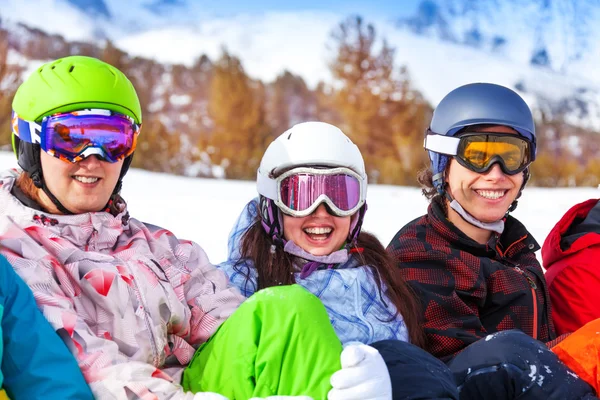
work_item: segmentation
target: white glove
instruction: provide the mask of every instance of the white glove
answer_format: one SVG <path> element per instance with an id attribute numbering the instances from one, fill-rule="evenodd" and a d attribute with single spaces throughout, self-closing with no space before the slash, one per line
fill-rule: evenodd
<path id="1" fill-rule="evenodd" d="M 333 374 L 330 381 L 333 388 L 328 392 L 328 400 L 392 400 L 392 394 L 391 379 L 386 364 L 379 352 L 373 347 L 356 342 L 352 342 L 345 345 L 341 355 L 341 363 L 342 369 Z"/>
<path id="2" fill-rule="evenodd" d="M 249 400 L 313 400 L 311 397 L 307 396 L 270 396 L 266 398 L 258 398 L 254 397 Z"/>
<path id="3" fill-rule="evenodd" d="M 201 392 L 195 394 L 193 399 L 196 400 L 229 400 L 228 398 L 219 394 L 211 392 Z"/>

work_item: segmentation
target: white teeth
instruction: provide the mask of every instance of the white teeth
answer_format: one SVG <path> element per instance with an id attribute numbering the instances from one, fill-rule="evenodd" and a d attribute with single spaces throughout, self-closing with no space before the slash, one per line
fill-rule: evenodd
<path id="1" fill-rule="evenodd" d="M 93 177 L 75 176 L 73 178 L 83 183 L 94 183 L 98 181 L 99 179 L 100 178 Z"/>
<path id="2" fill-rule="evenodd" d="M 306 228 L 305 231 L 306 233 L 311 234 L 329 234 L 332 230 L 332 228 L 326 227 L 312 227 L 310 228 Z"/>
<path id="3" fill-rule="evenodd" d="M 495 200 L 503 196 L 507 192 L 504 190 L 477 190 L 476 192 L 481 196 L 487 199 Z"/>

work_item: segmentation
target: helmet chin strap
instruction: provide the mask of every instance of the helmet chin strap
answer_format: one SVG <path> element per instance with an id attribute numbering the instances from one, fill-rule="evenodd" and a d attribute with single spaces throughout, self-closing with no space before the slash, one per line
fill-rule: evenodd
<path id="1" fill-rule="evenodd" d="M 45 183 L 41 166 L 41 162 L 38 161 L 29 173 L 31 179 L 35 186 L 43 191 L 51 201 L 63 215 L 73 215 L 74 213 L 67 209 L 50 190 Z M 122 186 L 122 179 L 131 164 L 132 156 L 129 156 L 125 161 L 121 171 L 119 179 L 112 194 L 118 194 Z M 37 160 L 41 159 L 39 157 L 40 147 L 33 148 L 33 155 Z"/>
<path id="2" fill-rule="evenodd" d="M 476 227 L 502 234 L 504 227 L 504 219 L 488 223 L 479 220 L 466 211 L 457 200 L 453 198 L 446 188 L 445 179 L 445 172 L 440 172 L 442 173 L 435 174 L 432 178 L 433 183 L 438 192 L 448 200 L 451 208 L 467 222 Z M 521 196 L 522 192 L 530 177 L 530 172 L 528 167 L 523 172 L 524 176 L 524 180 L 517 196 L 505 214 L 506 215 L 516 209 L 519 197 Z"/>
<path id="3" fill-rule="evenodd" d="M 460 204 L 457 200 L 453 198 L 447 191 L 445 191 L 446 197 L 450 203 L 450 207 L 456 212 L 467 222 L 476 227 L 486 230 L 495 232 L 502 235 L 504 228 L 504 218 L 493 222 L 484 222 L 479 220 L 466 211 Z"/>
<path id="4" fill-rule="evenodd" d="M 47 196 L 62 214 L 69 215 L 74 214 L 66 208 L 52 193 L 47 186 L 43 177 L 43 174 L 41 166 L 41 162 L 37 161 L 34 165 L 32 169 L 28 172 L 33 182 L 36 187 L 42 189 Z M 33 150 L 33 158 L 39 160 L 40 149 L 37 145 Z"/>
<path id="5" fill-rule="evenodd" d="M 61 213 L 65 215 L 73 215 L 73 213 L 64 206 L 52 193 L 48 188 L 43 180 L 42 179 L 42 183 L 41 188 L 48 197 Z M 39 187 L 37 184 L 35 186 Z M 35 181 L 34 179 L 34 183 L 35 185 Z"/>

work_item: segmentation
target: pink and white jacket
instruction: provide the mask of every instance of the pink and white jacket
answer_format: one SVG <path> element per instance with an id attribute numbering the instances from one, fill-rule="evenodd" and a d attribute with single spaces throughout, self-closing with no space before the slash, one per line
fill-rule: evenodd
<path id="1" fill-rule="evenodd" d="M 0 174 L 0 251 L 33 291 L 38 306 L 74 354 L 96 398 L 101 399 L 195 399 L 193 394 L 184 392 L 178 384 L 183 367 L 189 362 L 197 346 L 207 340 L 244 299 L 238 291 L 229 285 L 225 274 L 211 265 L 204 251 L 195 243 L 178 239 L 169 231 L 127 217 L 126 210 L 116 216 L 103 212 L 68 215 L 50 215 L 25 206 L 10 193 L 19 172 L 11 170 Z"/>

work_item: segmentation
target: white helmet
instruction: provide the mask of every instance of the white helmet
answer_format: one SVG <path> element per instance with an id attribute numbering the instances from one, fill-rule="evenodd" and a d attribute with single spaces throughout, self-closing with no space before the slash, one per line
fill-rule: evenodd
<path id="1" fill-rule="evenodd" d="M 257 181 L 259 194 L 272 198 L 270 191 L 263 190 L 265 181 L 277 177 L 281 172 L 297 166 L 312 166 L 345 167 L 357 173 L 361 178 L 362 189 L 366 194 L 367 184 L 367 176 L 363 158 L 359 149 L 340 129 L 330 124 L 322 122 L 306 122 L 295 125 L 283 133 L 270 144 L 264 154 L 257 173 Z"/>
<path id="2" fill-rule="evenodd" d="M 348 168 L 359 176 L 362 194 L 366 197 L 367 185 L 367 176 L 363 158 L 359 149 L 340 129 L 330 124 L 322 122 L 304 122 L 296 125 L 284 132 L 270 144 L 264 154 L 257 172 L 257 188 L 260 195 L 259 211 L 261 215 L 263 227 L 276 243 L 282 243 L 283 226 L 281 216 L 275 203 L 277 199 L 276 178 L 287 170 L 295 167 L 312 166 L 337 168 L 341 167 Z M 352 217 L 348 242 L 355 240 L 360 232 L 366 208 L 366 202 Z"/>

